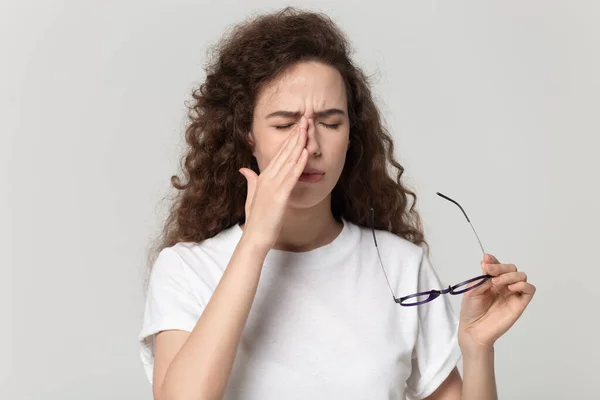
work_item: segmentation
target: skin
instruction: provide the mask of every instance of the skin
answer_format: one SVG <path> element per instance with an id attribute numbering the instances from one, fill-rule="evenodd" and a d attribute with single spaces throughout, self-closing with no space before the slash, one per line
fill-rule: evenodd
<path id="1" fill-rule="evenodd" d="M 291 251 L 306 251 L 328 244 L 340 233 L 342 226 L 336 222 L 330 211 L 331 193 L 342 171 L 349 142 L 349 126 L 346 95 L 341 75 L 335 69 L 317 62 L 301 62 L 266 87 L 259 95 L 249 136 L 261 174 L 265 172 L 262 190 L 258 190 L 261 207 L 251 209 L 258 214 L 253 221 L 264 221 L 268 196 L 283 192 L 275 190 L 287 179 L 291 189 L 281 220 L 281 228 L 272 248 Z M 263 261 L 269 249 L 257 239 L 262 237 L 261 232 L 272 233 L 271 227 L 254 223 L 252 236 L 243 225 L 244 233 L 206 309 L 191 333 L 175 330 L 157 333 L 155 342 L 154 395 L 156 399 L 220 399 L 224 393 L 237 347 L 257 288 Z M 513 264 L 503 264 L 487 253 L 481 263 L 482 271 L 497 278 L 463 295 L 459 326 L 459 343 L 463 356 L 464 377 L 455 368 L 427 400 L 488 400 L 497 399 L 494 371 L 494 344 L 520 317 L 535 293 L 535 287 L 527 282 L 527 276 Z M 325 171 L 322 181 L 316 184 L 292 181 L 290 176 L 296 177 L 305 166 Z M 248 181 L 247 218 L 258 182 L 257 175 L 246 168 L 242 173 Z M 279 177 L 274 170 L 293 170 L 297 172 L 286 172 L 287 178 Z M 307 155 L 301 155 L 301 146 L 309 150 Z M 322 115 L 323 110 L 340 110 Z M 283 115 L 278 111 L 288 111 L 293 114 Z"/>
<path id="2" fill-rule="evenodd" d="M 343 169 L 349 142 L 349 124 L 346 93 L 342 77 L 335 68 L 316 62 L 303 62 L 292 67 L 282 76 L 266 87 L 259 97 L 254 112 L 250 140 L 254 145 L 254 155 L 261 171 L 268 165 L 289 133 L 298 126 L 303 115 L 308 121 L 306 147 L 309 157 L 306 166 L 318 169 L 325 172 L 322 180 L 315 184 L 301 182 L 297 183 L 290 196 L 278 240 L 273 248 L 291 251 L 307 251 L 331 242 L 341 231 L 342 227 L 333 217 L 330 210 L 331 200 L 331 192 L 336 184 Z M 329 111 L 324 115 L 320 115 L 324 111 Z M 292 115 L 281 114 L 282 111 Z"/>

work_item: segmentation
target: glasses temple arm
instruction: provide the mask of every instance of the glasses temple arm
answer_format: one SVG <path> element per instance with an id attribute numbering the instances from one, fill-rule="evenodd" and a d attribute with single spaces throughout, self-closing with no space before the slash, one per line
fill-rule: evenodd
<path id="1" fill-rule="evenodd" d="M 384 273 L 384 275 L 394 301 L 396 301 L 396 298 L 391 287 L 387 274 L 382 262 L 375 234 L 374 223 L 374 209 L 370 208 L 372 220 L 372 233 L 380 265 Z"/>
<path id="2" fill-rule="evenodd" d="M 471 222 L 469 220 L 469 223 L 472 229 L 476 236 L 479 243 L 479 245 L 483 253 L 484 258 L 486 253 L 480 239 Z"/>
<path id="3" fill-rule="evenodd" d="M 486 253 L 479 237 L 476 231 L 467 214 L 463 208 L 459 203 L 447 196 L 439 192 L 436 192 L 439 196 L 453 203 L 458 206 L 464 215 L 476 236 L 480 247 L 483 253 L 484 258 Z"/>
<path id="4" fill-rule="evenodd" d="M 380 254 L 378 248 L 376 240 L 375 241 L 375 245 L 376 249 L 380 264 L 384 273 L 385 278 L 388 286 L 390 290 L 392 297 L 393 297 L 395 301 L 396 299 L 390 284 L 389 281 L 387 274 L 383 265 Z M 375 235 L 373 231 L 373 235 L 375 239 Z"/>

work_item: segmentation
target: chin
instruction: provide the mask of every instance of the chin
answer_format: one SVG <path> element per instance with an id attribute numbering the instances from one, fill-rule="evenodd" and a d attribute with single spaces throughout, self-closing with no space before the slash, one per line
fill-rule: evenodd
<path id="1" fill-rule="evenodd" d="M 310 188 L 305 188 L 299 189 L 297 186 L 293 191 L 288 201 L 288 205 L 290 208 L 301 209 L 305 209 L 314 207 L 326 200 L 330 197 L 332 191 L 326 192 L 310 190 Z"/>

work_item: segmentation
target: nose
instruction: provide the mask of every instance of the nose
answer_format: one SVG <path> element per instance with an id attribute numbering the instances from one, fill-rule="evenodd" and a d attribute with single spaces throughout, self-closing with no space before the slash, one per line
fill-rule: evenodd
<path id="1" fill-rule="evenodd" d="M 313 118 L 308 118 L 307 137 L 306 149 L 307 149 L 309 156 L 318 156 L 321 154 L 320 147 Z"/>

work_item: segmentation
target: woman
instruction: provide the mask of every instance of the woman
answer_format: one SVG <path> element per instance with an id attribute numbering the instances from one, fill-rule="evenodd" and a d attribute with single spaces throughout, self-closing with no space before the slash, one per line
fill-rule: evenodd
<path id="1" fill-rule="evenodd" d="M 496 278 L 463 295 L 460 317 L 456 318 L 446 295 L 419 307 L 403 307 L 390 299 L 386 277 L 397 296 L 442 287 L 424 249 L 426 243 L 415 207 L 416 195 L 401 184 L 403 168 L 394 158 L 392 140 L 382 124 L 364 74 L 350 61 L 347 39 L 325 15 L 287 9 L 240 24 L 222 41 L 201 88 L 194 92 L 186 138 L 189 147 L 183 166 L 184 180 L 172 180 L 180 194 L 173 206 L 151 273 L 143 326 L 140 335 L 144 365 L 156 399 L 391 399 L 416 398 L 439 399 L 496 399 L 494 371 L 494 342 L 518 320 L 535 291 L 524 273 L 485 254 L 482 271 Z M 370 230 L 372 207 L 378 248 L 389 275 L 384 276 Z M 462 355 L 464 374 L 461 378 L 455 366 Z M 387 172 L 388 162 L 396 171 L 395 180 Z"/>

